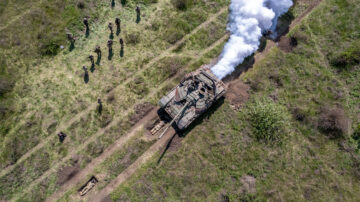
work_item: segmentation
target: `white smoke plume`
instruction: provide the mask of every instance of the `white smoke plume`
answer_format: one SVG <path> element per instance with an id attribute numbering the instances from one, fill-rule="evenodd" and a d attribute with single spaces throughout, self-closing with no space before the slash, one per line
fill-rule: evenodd
<path id="1" fill-rule="evenodd" d="M 211 68 L 211 71 L 220 79 L 224 78 L 227 75 L 234 71 L 236 66 L 242 63 L 245 58 L 255 52 L 258 48 L 260 44 L 260 40 L 262 33 L 268 30 L 275 31 L 277 21 L 280 16 L 286 12 L 293 4 L 292 0 L 232 0 L 230 6 L 229 22 L 226 29 L 231 33 L 229 41 L 225 45 L 219 61 L 216 65 Z"/>

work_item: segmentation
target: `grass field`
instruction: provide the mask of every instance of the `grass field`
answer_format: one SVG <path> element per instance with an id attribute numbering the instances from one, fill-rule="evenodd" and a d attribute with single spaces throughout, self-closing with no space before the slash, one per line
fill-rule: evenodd
<path id="1" fill-rule="evenodd" d="M 297 37 L 298 45 L 289 53 L 285 53 L 276 47 L 272 48 L 267 56 L 240 78 L 251 86 L 250 99 L 245 106 L 266 98 L 279 105 L 286 107 L 288 114 L 292 116 L 288 130 L 280 145 L 273 145 L 257 140 L 245 107 L 235 112 L 226 101 L 196 124 L 182 141 L 180 149 L 176 151 L 168 151 L 159 165 L 156 158 L 141 169 L 136 176 L 113 192 L 111 196 L 113 200 L 143 201 L 147 199 L 156 200 L 166 200 L 249 201 L 261 201 L 265 200 L 276 201 L 327 201 L 356 201 L 359 197 L 358 153 L 354 149 L 354 141 L 351 137 L 354 128 L 359 124 L 360 100 L 357 94 L 359 63 L 350 65 L 345 69 L 331 65 L 332 61 L 345 53 L 350 54 L 349 58 L 358 57 L 354 47 L 360 41 L 359 24 L 356 20 L 359 16 L 357 1 L 324 0 L 308 17 L 287 35 Z M 347 129 L 338 137 L 329 136 L 330 132 L 322 130 L 321 124 L 324 109 L 341 108 L 349 120 Z M 256 191 L 251 192 L 245 188 L 241 177 L 250 175 L 256 178 Z M 299 12 L 300 8 L 295 7 L 295 11 Z"/>
<path id="2" fill-rule="evenodd" d="M 102 179 L 91 192 L 97 193 L 102 190 L 154 144 L 155 140 L 147 139 L 142 125 L 137 132 L 132 132 L 138 113 L 136 107 L 149 103 L 155 105 L 160 97 L 179 82 L 185 74 L 213 61 L 220 53 L 227 38 L 226 25 L 229 1 L 221 0 L 199 1 L 186 1 L 185 5 L 179 4 L 180 0 L 158 0 L 114 1 L 113 7 L 110 1 L 55 0 L 11 1 L 0 2 L 0 64 L 4 66 L 0 73 L 1 107 L 0 146 L 0 200 L 25 201 L 43 201 L 48 197 L 52 200 L 69 201 L 79 200 L 77 191 L 92 175 Z M 359 185 L 357 141 L 354 130 L 359 124 L 359 47 L 360 41 L 359 6 L 355 1 L 324 0 L 312 13 L 287 34 L 297 39 L 298 44 L 289 54 L 274 46 L 261 61 L 256 61 L 254 67 L 240 77 L 250 88 L 250 99 L 240 111 L 234 110 L 228 100 L 219 103 L 185 132 L 187 136 L 179 139 L 177 149 L 169 149 L 158 163 L 161 154 L 156 155 L 128 181 L 112 192 L 111 199 L 136 201 L 153 200 L 194 200 L 198 201 L 239 200 L 331 200 L 352 201 L 358 199 Z M 85 83 L 83 64 L 91 70 L 88 55 L 93 53 L 96 44 L 102 47 L 102 57 L 89 74 L 89 81 Z M 307 1 L 298 1 L 290 12 L 295 18 L 302 15 L 309 6 Z M 121 17 L 121 31 L 110 36 L 106 24 L 116 18 Z M 256 192 L 250 192 L 244 187 L 243 176 L 253 176 L 256 180 Z M 84 176 L 77 182 L 64 187 L 71 173 L 81 172 Z M 257 119 L 264 116 L 279 116 L 270 127 Z M 86 37 L 81 19 L 86 16 L 90 17 L 90 34 Z M 65 34 L 68 30 L 78 38 L 72 51 Z M 106 42 L 110 37 L 114 38 L 113 56 L 108 53 Z M 56 134 L 62 130 L 68 135 L 64 143 L 60 143 Z M 262 141 L 264 131 L 271 136 L 275 129 L 280 136 Z M 97 98 L 103 99 L 103 109 L 100 115 L 97 110 Z M 135 11 L 136 4 L 141 6 L 141 16 L 139 23 Z M 126 43 L 122 52 L 118 41 L 121 36 Z M 324 124 L 334 119 L 339 124 L 334 127 Z"/>
<path id="3" fill-rule="evenodd" d="M 6 117 L 6 123 L 3 129 L 6 133 L 2 136 L 3 147 L 1 151 L 2 167 L 6 167 L 1 174 L 1 196 L 5 199 L 15 198 L 24 199 L 31 198 L 27 193 L 40 198 L 46 197 L 57 189 L 57 172 L 74 161 L 74 156 L 80 156 L 79 164 L 82 169 L 131 127 L 131 116 L 135 105 L 150 101 L 154 103 L 171 85 L 172 81 L 166 79 L 177 74 L 181 68 L 186 66 L 203 48 L 198 48 L 191 51 L 186 51 L 171 53 L 172 49 L 191 40 L 192 44 L 203 43 L 199 38 L 194 40 L 188 37 L 195 37 L 200 34 L 213 42 L 219 40 L 225 34 L 226 10 L 226 2 L 214 2 L 208 5 L 203 2 L 195 3 L 185 11 L 178 12 L 170 2 L 162 1 L 155 4 L 143 4 L 140 24 L 135 23 L 134 2 L 122 6 L 117 2 L 114 8 L 110 8 L 105 2 L 96 4 L 101 15 L 96 17 L 96 21 L 91 26 L 91 31 L 88 38 L 84 37 L 79 25 L 72 28 L 78 38 L 73 51 L 68 50 L 68 43 L 64 42 L 65 50 L 50 58 L 42 58 L 29 69 L 27 75 L 21 78 L 21 82 L 17 82 L 9 96 L 13 95 L 18 100 L 13 106 L 14 113 Z M 124 57 L 119 56 L 120 49 L 119 45 L 114 45 L 114 57 L 109 59 L 105 44 L 109 36 L 107 25 L 108 20 L 113 21 L 117 15 L 123 20 L 120 35 L 125 41 Z M 100 64 L 95 66 L 95 71 L 91 73 L 89 82 L 84 85 L 82 65 L 90 66 L 87 57 L 93 50 L 96 44 L 102 45 L 103 55 Z M 200 27 L 177 44 L 175 43 L 207 19 L 209 15 L 214 15 L 214 19 L 208 22 L 216 29 L 208 33 Z M 99 96 L 105 100 L 101 116 L 96 111 L 96 100 Z M 59 143 L 55 134 L 59 131 L 64 131 L 68 136 L 65 144 Z M 173 32 L 161 30 L 172 26 L 177 27 Z M 154 88 L 164 82 L 162 89 Z M 177 36 L 169 41 L 174 31 Z M 200 18 L 190 18 L 192 15 L 200 15 Z M 204 12 L 201 8 L 208 8 L 209 12 Z M 222 8 L 220 14 L 214 14 Z M 11 28 L 10 24 L 4 32 Z M 168 47 L 170 51 L 164 52 Z M 171 15 L 173 19 L 168 21 Z"/>

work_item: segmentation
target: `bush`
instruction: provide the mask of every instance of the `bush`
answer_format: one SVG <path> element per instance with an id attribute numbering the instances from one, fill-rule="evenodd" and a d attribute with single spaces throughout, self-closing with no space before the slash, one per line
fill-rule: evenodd
<path id="1" fill-rule="evenodd" d="M 360 51 L 359 47 L 355 46 L 356 47 L 352 47 L 341 53 L 333 57 L 330 61 L 331 65 L 340 69 L 347 69 L 351 67 L 360 63 Z"/>
<path id="2" fill-rule="evenodd" d="M 134 45 L 138 43 L 139 43 L 140 39 L 140 34 L 137 32 L 133 33 L 131 33 L 126 35 L 125 38 L 127 43 L 130 44 L 134 44 Z"/>
<path id="3" fill-rule="evenodd" d="M 349 120 L 342 109 L 338 108 L 329 109 L 329 107 L 325 107 L 321 109 L 319 118 L 318 123 L 318 127 L 322 132 L 326 133 L 329 137 L 333 138 L 337 138 L 344 137 L 348 131 Z"/>
<path id="4" fill-rule="evenodd" d="M 43 56 L 53 56 L 57 55 L 57 54 L 60 50 L 60 45 L 59 41 L 55 40 L 51 40 L 44 42 L 43 46 L 42 44 L 40 50 L 40 54 Z"/>
<path id="5" fill-rule="evenodd" d="M 190 7 L 193 3 L 193 1 L 191 0 L 171 0 L 171 2 L 173 5 L 173 6 L 179 10 L 185 10 Z"/>
<path id="6" fill-rule="evenodd" d="M 360 124 L 358 124 L 358 125 L 353 134 L 352 133 L 352 138 L 356 141 L 357 145 L 357 149 L 360 150 Z"/>
<path id="7" fill-rule="evenodd" d="M 287 132 L 287 125 L 290 119 L 286 108 L 281 105 L 275 103 L 268 99 L 263 100 L 255 100 L 254 102 L 250 103 L 246 106 L 244 110 L 246 119 L 250 124 L 252 132 L 255 136 L 257 140 L 266 142 L 267 143 L 277 143 L 275 144 L 281 143 L 283 138 Z"/>

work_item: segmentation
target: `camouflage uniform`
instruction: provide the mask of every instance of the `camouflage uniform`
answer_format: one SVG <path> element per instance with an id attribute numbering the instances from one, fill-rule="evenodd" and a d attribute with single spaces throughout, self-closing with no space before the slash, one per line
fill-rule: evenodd
<path id="1" fill-rule="evenodd" d="M 113 31 L 113 24 L 110 22 L 109 21 L 108 27 L 110 30 L 112 35 Z"/>
<path id="2" fill-rule="evenodd" d="M 120 18 L 117 17 L 115 20 L 115 23 L 118 29 L 120 28 L 120 22 L 121 24 Z"/>
<path id="3" fill-rule="evenodd" d="M 60 143 L 62 143 L 65 139 L 67 135 L 65 133 L 61 132 L 59 133 L 58 134 L 58 135 Z"/>
<path id="4" fill-rule="evenodd" d="M 76 42 L 75 41 L 75 38 L 74 37 L 71 33 L 67 33 L 67 39 L 72 43 Z"/>
<path id="5" fill-rule="evenodd" d="M 93 55 L 89 55 L 89 57 L 88 57 L 90 60 L 92 65 L 94 65 L 94 56 Z"/>
<path id="6" fill-rule="evenodd" d="M 86 27 L 86 29 L 89 29 L 88 18 L 84 18 L 83 21 L 83 22 Z"/>
<path id="7" fill-rule="evenodd" d="M 140 15 L 140 7 L 138 6 L 137 5 L 136 10 L 137 15 Z"/>
<path id="8" fill-rule="evenodd" d="M 107 45 L 110 51 L 111 50 L 112 50 L 113 41 L 110 39 L 109 41 L 108 39 Z"/>
<path id="9" fill-rule="evenodd" d="M 96 52 L 98 57 L 101 56 L 101 50 L 100 46 L 96 46 L 95 51 L 94 49 L 95 54 Z"/>

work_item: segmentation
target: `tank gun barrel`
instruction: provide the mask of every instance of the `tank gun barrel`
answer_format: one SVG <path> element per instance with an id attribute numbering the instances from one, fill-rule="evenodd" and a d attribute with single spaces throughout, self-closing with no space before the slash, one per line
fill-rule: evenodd
<path id="1" fill-rule="evenodd" d="M 160 139 L 167 131 L 176 120 L 183 112 L 190 103 L 191 102 L 187 102 L 181 109 L 179 112 L 173 119 L 169 124 L 159 136 L 158 139 Z"/>

